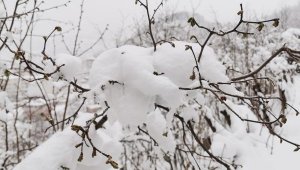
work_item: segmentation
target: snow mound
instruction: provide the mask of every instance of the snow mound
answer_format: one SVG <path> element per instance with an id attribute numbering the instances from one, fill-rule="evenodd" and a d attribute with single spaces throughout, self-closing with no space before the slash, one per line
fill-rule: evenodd
<path id="1" fill-rule="evenodd" d="M 84 145 L 83 152 L 83 159 L 80 163 L 77 160 L 80 154 L 80 148 L 75 148 L 76 145 L 82 142 L 82 138 L 73 131 L 72 131 L 70 127 L 63 131 L 55 133 L 54 135 L 36 149 L 25 159 L 21 163 L 16 166 L 14 170 L 39 170 L 37 169 L 50 170 L 68 168 L 71 170 L 101 169 L 111 169 L 110 165 L 105 163 L 107 158 L 102 155 L 98 154 L 92 158 L 92 148 Z M 94 143 L 95 146 L 102 151 L 110 154 L 114 158 L 119 158 L 122 150 L 122 145 L 116 139 L 112 138 L 110 133 L 112 130 L 117 128 L 117 126 L 108 126 L 107 129 L 95 131 L 96 130 L 91 130 L 89 134 Z M 84 113 L 80 113 L 81 116 L 75 121 L 75 125 L 85 125 L 86 121 L 92 118 L 93 114 Z"/>
<path id="2" fill-rule="evenodd" d="M 175 48 L 168 44 L 164 44 L 158 47 L 155 53 L 152 48 L 146 48 L 135 46 L 125 46 L 109 50 L 100 55 L 94 62 L 90 72 L 89 84 L 95 93 L 102 94 L 104 99 L 108 102 L 111 107 L 109 114 L 110 120 L 118 120 L 124 125 L 130 125 L 135 126 L 140 125 L 145 122 L 147 115 L 153 111 L 156 104 L 158 104 L 169 108 L 171 113 L 184 103 L 184 97 L 186 92 L 179 90 L 179 87 L 190 87 L 194 84 L 197 84 L 197 80 L 191 80 L 190 78 L 193 73 L 193 69 L 195 66 L 195 60 L 191 51 L 185 50 L 187 45 L 192 46 L 196 54 L 200 51 L 200 45 L 183 42 L 174 42 Z M 229 78 L 225 74 L 225 67 L 217 60 L 213 51 L 210 47 L 206 47 L 201 61 L 200 68 L 201 75 L 209 82 L 228 82 Z M 239 93 L 232 85 L 220 85 L 220 88 L 226 92 L 235 94 Z"/>

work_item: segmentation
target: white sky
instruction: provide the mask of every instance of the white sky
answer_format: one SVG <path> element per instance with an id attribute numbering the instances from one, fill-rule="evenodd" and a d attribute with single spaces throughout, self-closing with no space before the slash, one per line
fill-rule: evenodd
<path id="1" fill-rule="evenodd" d="M 167 2 L 161 10 L 174 9 L 177 11 L 194 11 L 202 15 L 208 20 L 213 20 L 218 19 L 218 21 L 225 22 L 238 20 L 238 16 L 237 13 L 239 9 L 239 4 L 242 3 L 247 13 L 252 15 L 256 14 L 257 16 L 269 14 L 283 7 L 294 5 L 300 2 L 300 0 L 167 0 Z M 106 24 L 110 24 L 109 31 L 105 36 L 114 39 L 119 30 L 122 25 L 129 25 L 133 23 L 133 17 L 135 21 L 145 15 L 144 9 L 138 5 L 135 5 L 135 0 L 85 0 L 84 12 L 84 21 L 81 35 L 86 41 L 90 39 L 92 40 L 99 35 L 95 28 L 103 29 Z M 78 16 L 79 16 L 81 0 L 72 0 L 72 3 L 67 7 L 59 8 L 43 14 L 42 18 L 47 18 L 56 19 L 65 22 L 72 22 L 77 25 Z M 37 34 L 44 34 L 49 32 L 56 26 L 61 24 L 55 22 L 45 22 L 35 30 L 39 30 Z M 60 4 L 69 0 L 45 0 L 45 8 L 56 4 Z M 153 7 L 159 4 L 160 0 L 149 0 L 149 2 Z M 68 28 L 63 27 L 63 31 Z M 138 21 L 142 22 L 145 20 L 140 20 Z M 13 1 L 7 0 L 9 2 Z"/>
<path id="2" fill-rule="evenodd" d="M 268 14 L 281 8 L 287 6 L 297 4 L 300 0 L 167 0 L 167 6 L 171 6 L 180 11 L 183 10 L 191 11 L 194 10 L 203 15 L 207 20 L 215 19 L 215 14 L 219 21 L 231 21 L 236 15 L 236 13 L 239 9 L 239 5 L 241 2 L 247 11 L 259 14 Z M 135 15 L 138 16 L 144 14 L 140 7 L 134 4 L 134 0 L 86 0 L 87 17 L 93 20 L 99 22 L 119 22 L 126 17 Z M 149 3 L 154 5 L 159 3 L 161 0 L 149 0 Z M 72 13 L 76 11 L 72 11 Z"/>
<path id="3" fill-rule="evenodd" d="M 213 20 L 216 18 L 222 22 L 232 21 L 236 17 L 237 17 L 236 13 L 239 9 L 239 4 L 242 3 L 245 9 L 252 14 L 256 13 L 258 16 L 268 14 L 279 9 L 283 7 L 297 4 L 300 0 L 167 0 L 165 7 L 175 8 L 178 11 L 186 10 L 187 11 L 193 11 L 193 10 L 202 15 L 209 20 Z M 85 9 L 85 17 L 89 23 L 104 25 L 107 23 L 114 25 L 117 24 L 121 25 L 123 21 L 127 21 L 134 17 L 138 17 L 144 14 L 144 12 L 142 8 L 134 3 L 135 0 L 86 0 Z M 66 8 L 62 9 L 57 12 L 50 14 L 62 19 L 67 20 L 74 21 L 78 15 L 79 10 L 78 5 L 81 0 L 73 0 L 73 4 Z M 154 6 L 160 2 L 160 0 L 149 0 L 149 3 L 154 5 Z M 62 2 L 62 0 L 53 0 L 45 2 L 48 4 L 53 3 Z"/>
<path id="4" fill-rule="evenodd" d="M 242 3 L 247 13 L 252 15 L 256 14 L 258 16 L 269 14 L 283 7 L 289 6 L 297 4 L 300 0 L 167 0 L 167 2 L 162 10 L 166 10 L 167 7 L 179 11 L 193 11 L 193 10 L 202 15 L 208 20 L 213 20 L 218 19 L 218 21 L 224 22 L 233 21 L 238 18 L 237 13 L 239 9 L 239 4 Z M 139 18 L 145 14 L 145 11 L 139 5 L 135 5 L 135 0 L 86 0 L 85 7 L 84 6 L 85 12 L 84 16 L 86 23 L 92 26 L 98 26 L 102 29 L 106 24 L 110 24 L 110 28 L 117 28 L 124 24 L 132 22 L 132 18 Z M 73 3 L 67 8 L 62 8 L 54 12 L 50 13 L 49 17 L 57 18 L 60 20 L 75 22 L 78 17 L 80 0 L 73 0 Z M 160 0 L 150 0 L 148 2 L 154 6 L 160 2 Z M 62 0 L 45 1 L 48 4 L 52 3 L 53 4 L 62 2 Z"/>

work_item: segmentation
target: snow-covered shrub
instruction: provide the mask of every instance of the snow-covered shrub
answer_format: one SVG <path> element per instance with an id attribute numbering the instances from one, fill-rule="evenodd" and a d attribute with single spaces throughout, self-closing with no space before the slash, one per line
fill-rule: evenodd
<path id="1" fill-rule="evenodd" d="M 81 68 L 83 64 L 75 45 L 73 54 L 48 55 L 46 48 L 47 42 L 52 35 L 63 30 L 56 26 L 49 35 L 44 37 L 44 47 L 42 53 L 29 53 L 21 47 L 16 52 L 6 48 L 14 58 L 12 66 L 18 65 L 16 70 L 6 66 L 1 69 L 0 118 L 4 133 L 0 139 L 1 169 L 43 169 L 47 170 L 60 169 L 85 170 L 102 169 L 211 169 L 281 169 L 285 165 L 273 160 L 284 158 L 287 154 L 281 154 L 283 150 L 300 150 L 297 142 L 300 138 L 295 132 L 300 126 L 295 116 L 300 108 L 298 94 L 294 92 L 300 83 L 296 65 L 300 52 L 287 48 L 292 44 L 293 49 L 298 49 L 298 30 L 289 30 L 283 34 L 275 31 L 271 34 L 263 33 L 264 38 L 252 37 L 251 32 L 255 30 L 264 31 L 268 25 L 277 27 L 279 20 L 251 22 L 243 20 L 243 6 L 238 13 L 241 18 L 236 28 L 228 32 L 203 27 L 197 23 L 197 17 L 193 17 L 183 24 L 172 19 L 182 15 L 172 15 L 170 22 L 162 19 L 157 21 L 148 16 L 149 25 L 146 26 L 150 33 L 141 34 L 138 42 L 135 37 L 129 40 L 127 45 L 105 51 L 97 57 L 90 68 Z M 135 1 L 144 7 L 149 14 L 148 3 L 139 0 Z M 184 41 L 170 41 L 173 33 L 181 39 L 188 38 Z M 8 87 L 17 89 L 11 98 L 7 92 Z M 209 32 L 206 34 L 192 33 L 199 28 Z M 16 81 L 13 86 L 7 85 L 13 77 Z M 24 84 L 27 85 L 25 94 L 21 93 Z M 268 151 L 278 153 L 270 158 Z M 281 42 L 291 41 L 286 45 L 282 47 Z M 163 5 L 159 4 L 152 16 Z M 293 159 L 297 160 L 299 153 L 295 153 Z M 266 159 L 260 159 L 256 155 L 263 155 Z M 83 71 L 89 71 L 88 77 Z M 197 42 L 190 44 L 190 39 Z M 239 34 L 231 36 L 230 32 Z M 194 29 L 189 29 L 190 24 Z"/>

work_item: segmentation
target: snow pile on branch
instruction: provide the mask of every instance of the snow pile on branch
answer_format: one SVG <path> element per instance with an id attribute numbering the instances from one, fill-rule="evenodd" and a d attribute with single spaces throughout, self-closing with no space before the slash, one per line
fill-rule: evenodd
<path id="1" fill-rule="evenodd" d="M 185 104 L 185 98 L 186 92 L 180 90 L 179 87 L 195 87 L 199 86 L 199 82 L 196 77 L 191 79 L 195 65 L 195 59 L 192 52 L 186 49 L 186 45 L 191 46 L 197 55 L 200 50 L 199 44 L 191 44 L 184 42 L 174 42 L 175 48 L 168 44 L 164 44 L 158 47 L 155 53 L 152 48 L 146 48 L 134 46 L 125 46 L 115 49 L 110 50 L 100 55 L 95 61 L 91 69 L 89 83 L 94 92 L 102 96 L 102 103 L 105 99 L 112 108 L 108 114 L 110 120 L 118 120 L 124 125 L 128 125 L 137 126 L 145 123 L 146 116 L 154 110 L 155 105 L 161 105 L 169 108 L 172 114 L 180 105 Z M 216 58 L 212 49 L 208 47 L 205 48 L 200 67 L 201 76 L 211 82 L 226 82 L 230 80 L 225 74 L 225 68 Z M 234 93 L 239 93 L 232 85 L 221 85 L 220 88 L 227 92 Z"/>
<path id="2" fill-rule="evenodd" d="M 76 80 L 80 78 L 80 74 L 82 74 L 82 62 L 80 58 L 78 57 L 67 54 L 58 54 L 52 59 L 54 60 L 56 65 L 59 66 L 61 66 L 58 73 L 57 73 L 52 76 L 54 79 L 55 80 L 62 79 L 68 81 L 72 81 Z M 57 69 L 52 63 L 50 60 L 46 60 L 46 63 L 45 70 L 47 73 L 51 73 L 55 71 Z"/>

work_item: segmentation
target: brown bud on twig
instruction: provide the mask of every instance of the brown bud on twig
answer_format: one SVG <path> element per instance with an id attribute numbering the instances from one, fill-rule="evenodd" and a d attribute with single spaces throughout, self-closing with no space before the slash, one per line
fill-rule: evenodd
<path id="1" fill-rule="evenodd" d="M 236 14 L 239 15 L 243 14 L 243 10 L 241 10 Z"/>
<path id="2" fill-rule="evenodd" d="M 186 51 L 192 48 L 190 45 L 185 45 L 185 49 Z"/>
<path id="3" fill-rule="evenodd" d="M 274 23 L 272 24 L 275 28 L 276 27 L 279 25 L 279 19 L 274 20 Z"/>
<path id="4" fill-rule="evenodd" d="M 281 115 L 280 118 L 281 122 L 284 124 L 286 124 L 287 120 L 286 116 L 285 115 Z"/>
<path id="5" fill-rule="evenodd" d="M 44 74 L 44 78 L 45 80 L 49 80 L 49 76 L 46 74 Z"/>
<path id="6" fill-rule="evenodd" d="M 15 58 L 16 60 L 20 59 L 20 56 L 25 55 L 25 52 L 23 51 L 17 51 L 15 54 Z"/>
<path id="7" fill-rule="evenodd" d="M 97 151 L 96 148 L 93 148 L 92 157 L 95 157 L 97 155 Z"/>
<path id="8" fill-rule="evenodd" d="M 211 143 L 212 145 L 210 137 L 205 138 L 203 140 L 203 144 L 205 148 L 205 149 L 209 150 L 211 147 Z"/>
<path id="9" fill-rule="evenodd" d="M 219 98 L 223 101 L 226 101 L 228 99 L 224 96 L 222 96 Z"/>
<path id="10" fill-rule="evenodd" d="M 190 23 L 192 27 L 196 25 L 196 22 L 194 18 L 192 17 L 188 19 L 188 23 Z"/>
<path id="11" fill-rule="evenodd" d="M 11 76 L 10 75 L 10 71 L 6 69 L 4 72 L 4 75 L 7 77 Z"/>
<path id="12" fill-rule="evenodd" d="M 195 80 L 196 76 L 194 71 L 193 71 L 191 76 L 190 77 L 191 80 Z"/>
<path id="13" fill-rule="evenodd" d="M 61 32 L 62 30 L 63 29 L 59 26 L 56 26 L 55 29 L 56 31 Z"/>
<path id="14" fill-rule="evenodd" d="M 163 157 L 166 162 L 171 162 L 171 160 L 170 155 L 169 157 L 166 153 L 164 156 L 165 157 Z"/>
<path id="15" fill-rule="evenodd" d="M 262 31 L 262 30 L 264 26 L 263 22 L 262 24 L 261 22 L 257 28 L 258 31 Z"/>
<path id="16" fill-rule="evenodd" d="M 168 132 L 166 132 L 161 135 L 163 136 L 168 137 Z"/>
<path id="17" fill-rule="evenodd" d="M 81 162 L 83 159 L 83 152 L 81 152 L 79 158 L 78 157 L 78 162 Z"/>
<path id="18" fill-rule="evenodd" d="M 114 161 L 113 161 L 111 156 L 108 156 L 108 161 L 107 159 L 106 164 L 110 164 L 114 169 L 118 169 L 118 163 L 117 163 Z"/>
<path id="19" fill-rule="evenodd" d="M 80 126 L 76 125 L 72 125 L 71 128 L 73 131 L 78 131 L 82 129 Z"/>

